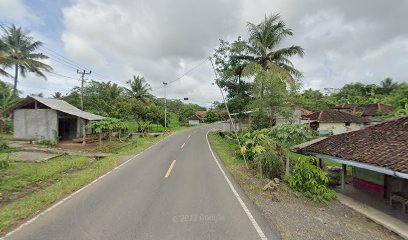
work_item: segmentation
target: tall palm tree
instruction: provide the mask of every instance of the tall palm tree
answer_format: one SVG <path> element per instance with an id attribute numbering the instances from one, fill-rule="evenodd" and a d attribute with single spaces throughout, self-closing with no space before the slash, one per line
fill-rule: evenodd
<path id="1" fill-rule="evenodd" d="M 63 97 L 61 92 L 55 92 L 52 96 L 52 98 L 57 99 L 62 99 Z"/>
<path id="2" fill-rule="evenodd" d="M 12 76 L 8 73 L 2 68 L 1 67 L 5 67 L 5 66 L 7 63 L 7 56 L 5 52 L 6 47 L 4 43 L 0 40 L 0 71 L 0 77 L 1 75 L 3 76 L 10 77 Z"/>
<path id="3" fill-rule="evenodd" d="M 382 81 L 381 82 L 380 87 L 381 85 L 381 89 L 380 89 L 383 94 L 390 94 L 394 89 L 398 88 L 399 84 L 396 82 L 392 82 L 394 81 L 390 78 L 387 78 Z"/>
<path id="4" fill-rule="evenodd" d="M 150 85 L 145 81 L 144 77 L 137 76 L 133 76 L 133 79 L 127 81 L 126 83 L 130 85 L 130 89 L 126 89 L 132 98 L 140 100 L 143 102 L 147 101 L 145 100 L 152 97 L 153 96 L 149 93 L 152 89 Z"/>
<path id="5" fill-rule="evenodd" d="M 293 46 L 277 49 L 276 48 L 286 37 L 294 35 L 293 34 L 292 30 L 286 27 L 285 23 L 281 18 L 279 14 L 274 14 L 266 17 L 260 24 L 256 24 L 249 22 L 247 24 L 249 35 L 247 47 L 248 48 L 249 56 L 244 57 L 254 63 L 256 63 L 261 65 L 263 69 L 273 71 L 279 74 L 286 79 L 288 83 L 292 84 L 296 83 L 294 79 L 302 77 L 302 73 L 298 70 L 297 70 L 289 59 L 290 57 L 297 56 L 304 57 L 304 49 L 299 46 L 291 45 Z"/>
<path id="6" fill-rule="evenodd" d="M 41 77 L 46 78 L 43 71 L 48 71 L 48 72 L 52 70 L 51 66 L 47 65 L 39 60 L 47 59 L 48 57 L 41 53 L 34 52 L 42 45 L 42 42 L 33 40 L 35 39 L 29 35 L 29 31 L 23 29 L 14 25 L 10 27 L 2 27 L 4 34 L 1 40 L 3 42 L 7 60 L 3 65 L 7 67 L 14 67 L 14 82 L 13 91 L 15 95 L 17 92 L 17 86 L 19 74 L 24 78 L 28 72 L 32 72 Z"/>

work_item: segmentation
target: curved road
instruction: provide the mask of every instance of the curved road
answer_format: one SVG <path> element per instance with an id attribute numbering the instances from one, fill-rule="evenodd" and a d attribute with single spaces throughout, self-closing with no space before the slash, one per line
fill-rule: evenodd
<path id="1" fill-rule="evenodd" d="M 276 232 L 245 196 L 224 168 L 216 162 L 207 143 L 206 134 L 215 125 L 207 125 L 202 127 L 175 133 L 113 171 L 61 204 L 32 221 L 6 237 L 5 239 L 63 240 L 94 239 L 116 239 L 120 240 L 133 239 L 242 239 L 248 240 L 255 239 L 277 239 Z"/>

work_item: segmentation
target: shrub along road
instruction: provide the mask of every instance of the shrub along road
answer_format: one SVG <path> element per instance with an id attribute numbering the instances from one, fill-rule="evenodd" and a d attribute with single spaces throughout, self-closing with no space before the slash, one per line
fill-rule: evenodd
<path id="1" fill-rule="evenodd" d="M 187 239 L 277 239 L 276 232 L 245 196 L 219 163 L 215 160 L 207 142 L 206 134 L 214 125 L 205 126 L 176 133 L 129 161 L 65 201 L 9 234 L 5 239 Z"/>

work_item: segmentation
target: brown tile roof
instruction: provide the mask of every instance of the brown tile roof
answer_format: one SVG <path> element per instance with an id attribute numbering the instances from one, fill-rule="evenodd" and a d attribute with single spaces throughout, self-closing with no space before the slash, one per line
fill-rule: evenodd
<path id="1" fill-rule="evenodd" d="M 299 109 L 301 112 L 301 117 L 306 117 L 312 114 L 313 114 L 313 112 L 302 108 L 299 108 Z"/>
<path id="2" fill-rule="evenodd" d="M 353 123 L 365 123 L 370 122 L 370 120 L 366 118 L 353 115 L 342 111 L 336 110 L 324 110 L 326 111 L 316 112 L 312 113 L 312 114 L 307 116 L 308 119 L 320 122 L 340 122 L 344 123 L 348 122 Z"/>
<path id="3" fill-rule="evenodd" d="M 351 112 L 362 112 L 363 117 L 364 116 L 372 116 L 385 115 L 389 114 L 395 110 L 391 105 L 389 105 L 377 103 L 378 104 L 367 104 L 361 105 L 347 104 L 343 104 L 335 106 L 333 109 L 345 109 L 350 111 Z"/>
<path id="4" fill-rule="evenodd" d="M 201 118 L 195 114 L 196 115 L 192 115 L 188 120 L 200 120 Z"/>
<path id="5" fill-rule="evenodd" d="M 195 115 L 196 115 L 200 118 L 205 118 L 207 115 L 207 111 L 197 111 Z"/>
<path id="6" fill-rule="evenodd" d="M 305 154 L 318 153 L 348 160 L 360 162 L 390 169 L 391 170 L 408 174 L 408 115 L 407 116 L 391 120 L 356 131 L 341 134 L 329 137 L 315 143 L 294 149 L 296 152 Z"/>

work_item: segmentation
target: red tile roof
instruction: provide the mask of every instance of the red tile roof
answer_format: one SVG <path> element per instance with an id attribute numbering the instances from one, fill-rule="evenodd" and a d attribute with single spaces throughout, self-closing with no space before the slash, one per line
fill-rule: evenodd
<path id="1" fill-rule="evenodd" d="M 333 108 L 334 109 L 345 109 L 350 111 L 351 112 L 361 112 L 363 116 L 374 116 L 385 115 L 389 114 L 395 110 L 391 105 L 389 105 L 377 103 L 378 104 L 366 104 L 362 105 L 346 104 L 338 105 Z"/>
<path id="2" fill-rule="evenodd" d="M 391 170 L 408 174 L 408 115 L 407 116 L 391 120 L 356 131 L 341 134 L 326 138 L 318 142 L 305 146 L 300 146 L 293 151 L 305 154 L 317 153 L 331 156 L 347 160 L 360 162 L 390 169 Z"/>
<path id="3" fill-rule="evenodd" d="M 315 112 L 307 116 L 308 119 L 320 122 L 339 122 L 344 123 L 348 122 L 353 123 L 364 123 L 371 122 L 370 120 L 366 118 L 353 115 L 342 111 L 336 110 L 325 110 L 327 111 Z"/>
<path id="4" fill-rule="evenodd" d="M 299 108 L 299 109 L 301 112 L 301 117 L 306 117 L 312 114 L 313 114 L 313 112 L 302 108 Z"/>
<path id="5" fill-rule="evenodd" d="M 196 115 L 200 118 L 205 118 L 207 115 L 207 111 L 197 111 L 195 115 Z"/>

